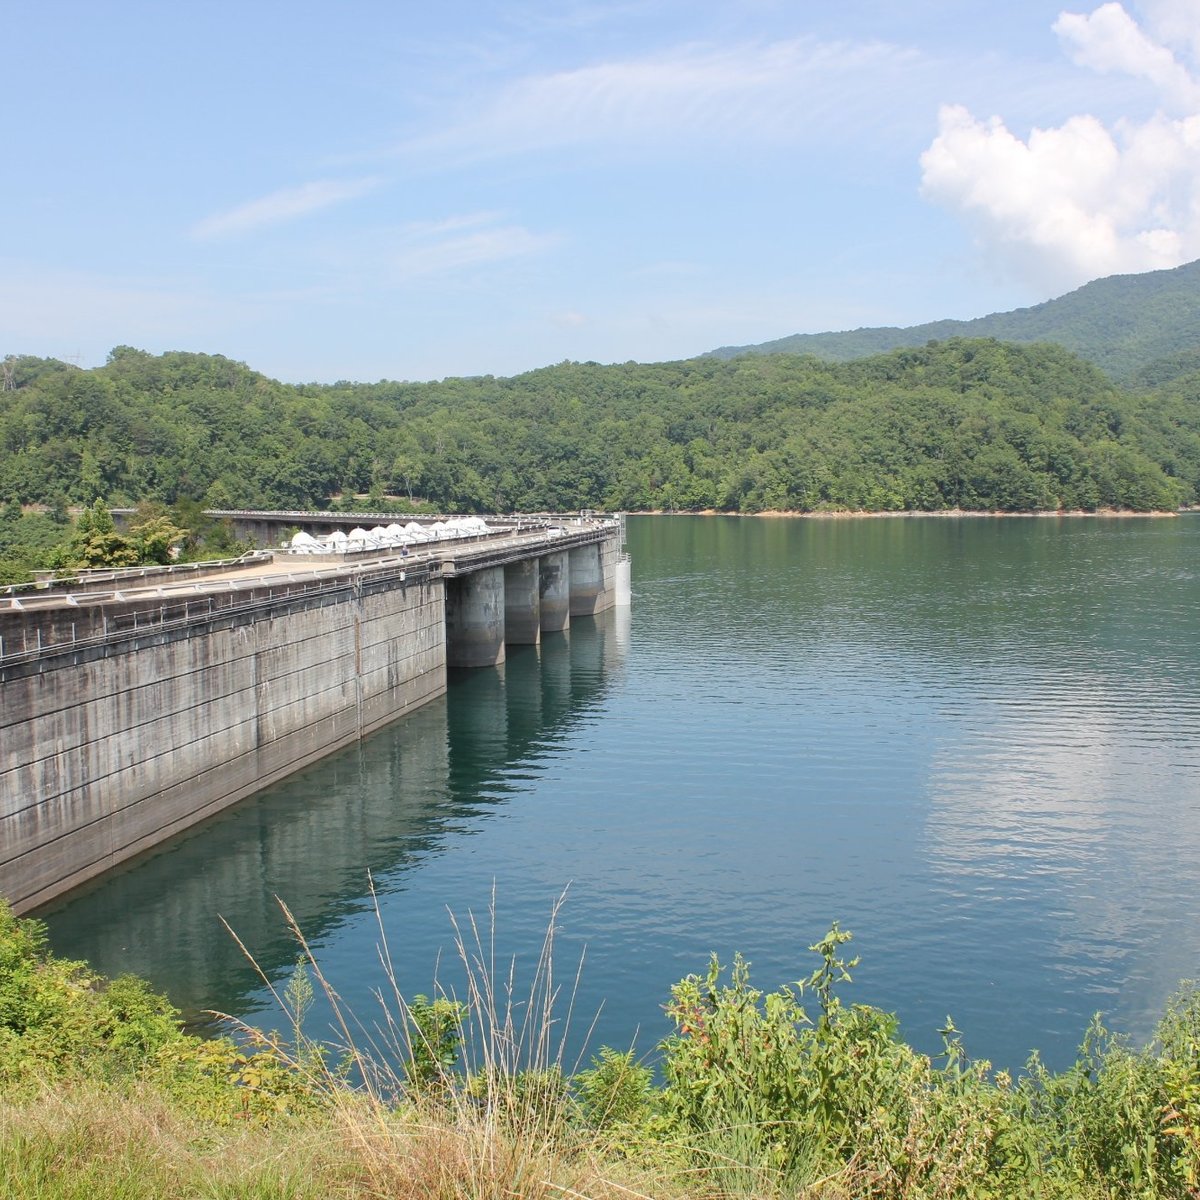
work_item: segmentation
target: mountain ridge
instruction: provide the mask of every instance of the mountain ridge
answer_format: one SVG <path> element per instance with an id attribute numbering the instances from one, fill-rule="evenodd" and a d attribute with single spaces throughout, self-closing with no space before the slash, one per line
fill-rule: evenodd
<path id="1" fill-rule="evenodd" d="M 1148 375 L 1156 385 L 1185 369 L 1193 369 L 1192 356 L 1200 341 L 1200 259 L 1175 268 L 1130 275 L 1115 275 L 1092 281 L 1064 295 L 1028 307 L 966 320 L 947 319 L 906 327 L 864 327 L 854 330 L 791 335 L 757 344 L 718 347 L 706 356 L 727 360 L 747 354 L 809 353 L 831 362 L 847 362 L 896 349 L 955 338 L 990 338 L 1024 344 L 1043 342 L 1058 344 L 1091 362 L 1119 383 L 1137 383 Z"/>

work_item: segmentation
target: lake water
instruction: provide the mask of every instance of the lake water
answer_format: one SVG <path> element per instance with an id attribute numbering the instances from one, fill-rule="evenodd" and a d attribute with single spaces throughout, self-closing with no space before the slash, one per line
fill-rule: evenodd
<path id="1" fill-rule="evenodd" d="M 269 995 L 217 919 L 225 917 L 273 980 L 285 980 L 296 955 L 272 896 L 287 901 L 336 987 L 368 1026 L 376 1019 L 379 925 L 366 880 L 371 872 L 397 978 L 409 995 L 457 979 L 449 911 L 487 923 L 494 890 L 497 959 L 516 953 L 522 972 L 537 956 L 554 900 L 570 887 L 559 917 L 555 963 L 567 991 L 584 956 L 571 1024 L 579 1040 L 599 1008 L 593 1042 L 651 1049 L 669 1029 L 661 1008 L 674 981 L 740 949 L 763 988 L 801 978 L 814 966 L 806 947 L 840 920 L 863 959 L 845 996 L 896 1011 L 911 1042 L 934 1051 L 939 1027 L 952 1014 L 970 1053 L 1015 1068 L 1035 1046 L 1053 1066 L 1069 1063 L 1090 1014 L 1103 1009 L 1111 1026 L 1145 1039 L 1177 981 L 1200 973 L 1200 517 L 1168 519 L 993 519 L 815 520 L 655 517 L 628 520 L 635 603 L 511 654 L 505 667 L 454 677 L 448 695 L 355 747 L 284 782 L 45 916 L 55 948 L 111 974 L 128 969 L 148 977 L 191 1015 L 211 1009 L 267 1024 L 281 1023 Z"/>

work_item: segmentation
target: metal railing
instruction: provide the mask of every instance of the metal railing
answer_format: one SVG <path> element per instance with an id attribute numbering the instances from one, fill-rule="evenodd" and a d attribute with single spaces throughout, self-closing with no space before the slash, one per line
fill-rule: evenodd
<path id="1" fill-rule="evenodd" d="M 30 661 L 41 657 L 74 652 L 97 646 L 207 624 L 226 617 L 261 612 L 284 603 L 357 590 L 372 583 L 404 583 L 425 580 L 436 574 L 437 563 L 404 561 L 402 566 L 390 561 L 375 569 L 298 579 L 293 574 L 209 583 L 201 595 L 180 599 L 172 592 L 172 602 L 153 603 L 154 595 L 145 590 L 129 598 L 119 591 L 88 596 L 89 605 L 98 609 L 99 629 L 92 618 L 88 631 L 80 634 L 75 621 L 70 623 L 70 636 L 48 637 L 41 624 L 22 631 L 22 647 L 16 648 L 0 635 L 0 667 Z M 109 611 L 104 604 L 116 600 L 148 601 L 126 611 Z M 159 588 L 158 592 L 165 602 L 168 593 Z"/>
<path id="2" fill-rule="evenodd" d="M 32 585 L 26 597 L 0 594 L 0 612 L 26 613 L 28 621 L 22 628 L 20 649 L 0 634 L 0 667 L 202 624 L 231 615 L 262 611 L 286 601 L 356 590 L 378 583 L 403 583 L 474 572 L 529 557 L 531 551 L 580 546 L 610 538 L 620 527 L 614 519 L 577 519 L 578 529 L 555 525 L 490 538 L 471 546 L 430 543 L 407 555 L 396 553 L 342 569 L 314 564 L 306 571 L 300 567 L 304 556 L 294 558 L 295 568 L 247 578 L 177 580 L 154 587 L 135 587 L 140 568 L 113 571 L 113 581 L 127 585 L 106 591 L 48 594 Z M 68 636 L 51 636 L 36 617 L 52 605 L 92 613 L 85 633 L 79 634 L 77 621 L 71 620 Z M 114 604 L 131 605 L 118 612 L 105 607 Z M 273 561 L 270 554 L 261 554 L 261 561 Z M 230 560 L 231 569 L 245 560 Z M 60 631 L 67 628 L 62 620 L 56 623 Z"/>
<path id="3" fill-rule="evenodd" d="M 271 551 L 255 550 L 234 559 L 219 559 L 190 563 L 117 568 L 81 568 L 73 571 L 47 572 L 32 582 L 0 586 L 0 601 L 10 597 L 31 593 L 61 590 L 66 587 L 91 589 L 92 585 L 106 582 L 123 583 L 162 576 L 176 578 L 195 577 L 264 564 L 272 560 Z"/>

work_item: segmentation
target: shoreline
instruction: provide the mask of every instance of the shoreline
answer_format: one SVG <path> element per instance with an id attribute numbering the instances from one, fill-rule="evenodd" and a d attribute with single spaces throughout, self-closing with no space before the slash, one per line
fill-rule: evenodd
<path id="1" fill-rule="evenodd" d="M 1138 511 L 1121 509 L 1073 510 L 1023 510 L 1019 511 L 950 509 L 940 510 L 846 510 L 814 511 L 792 510 L 765 510 L 750 513 L 713 509 L 691 510 L 628 510 L 627 515 L 730 517 L 780 519 L 792 518 L 830 520 L 861 519 L 962 518 L 1102 518 L 1106 519 L 1147 518 L 1178 518 L 1182 513 L 1200 510 L 1185 508 L 1177 510 Z"/>

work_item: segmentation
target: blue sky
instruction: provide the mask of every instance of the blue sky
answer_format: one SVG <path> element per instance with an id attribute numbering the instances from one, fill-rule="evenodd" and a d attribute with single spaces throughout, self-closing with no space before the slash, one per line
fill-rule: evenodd
<path id="1" fill-rule="evenodd" d="M 223 353 L 286 381 L 504 375 L 564 360 L 657 361 L 802 332 L 975 316 L 1041 301 L 1101 275 L 1177 265 L 1200 254 L 1200 0 L 1153 0 L 1072 7 L 1032 0 L 995 4 L 933 0 L 572 2 L 312 3 L 210 0 L 189 4 L 43 0 L 7 9 L 3 125 L 6 185 L 0 189 L 0 353 L 35 353 L 97 366 L 114 344 Z"/>

